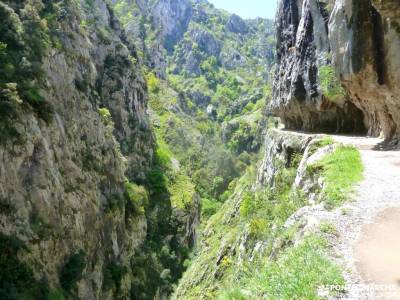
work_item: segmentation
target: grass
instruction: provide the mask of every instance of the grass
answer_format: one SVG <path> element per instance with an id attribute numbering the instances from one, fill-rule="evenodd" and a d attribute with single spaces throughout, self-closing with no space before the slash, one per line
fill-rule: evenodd
<path id="1" fill-rule="evenodd" d="M 332 224 L 328 222 L 324 222 L 320 224 L 320 228 L 321 232 L 328 234 L 334 235 L 337 236 L 339 235 L 339 233 L 335 226 Z"/>
<path id="2" fill-rule="evenodd" d="M 328 244 L 324 238 L 314 235 L 306 237 L 304 241 L 281 252 L 276 261 L 272 262 L 257 264 L 262 266 L 258 270 L 254 270 L 254 265 L 249 268 L 250 272 L 246 272 L 240 286 L 246 287 L 246 291 L 241 291 L 236 288 L 229 292 L 225 292 L 220 299 L 319 299 L 318 290 L 320 287 L 332 285 L 343 285 L 344 281 L 342 274 L 341 269 L 332 262 L 327 256 Z M 251 294 L 250 298 L 248 294 Z"/>
<path id="3" fill-rule="evenodd" d="M 309 149 L 309 152 L 308 152 L 310 156 L 315 153 L 318 149 L 326 146 L 334 144 L 334 140 L 330 137 L 325 137 L 323 138 L 312 143 L 312 144 Z"/>
<path id="4" fill-rule="evenodd" d="M 271 299 L 318 299 L 317 292 L 318 287 L 324 285 L 344 285 L 344 280 L 341 274 L 341 270 L 330 261 L 326 255 L 327 249 L 327 242 L 323 239 L 316 236 L 309 237 L 300 244 L 285 251 L 279 259 L 265 270 L 266 271 L 262 277 L 266 291 L 270 295 Z"/>
<path id="5" fill-rule="evenodd" d="M 219 209 L 215 210 L 212 201 L 203 199 L 202 206 L 202 212 L 215 213 L 209 220 L 203 232 L 205 238 L 204 242 L 207 246 L 205 252 L 202 248 L 198 249 L 199 253 L 194 262 L 188 269 L 186 278 L 190 278 L 191 281 L 202 273 L 204 268 L 210 268 L 207 273 L 198 284 L 184 291 L 184 296 L 179 294 L 179 299 L 217 299 L 223 287 L 228 287 L 229 292 L 221 299 L 260 299 L 242 296 L 236 291 L 230 291 L 235 285 L 231 284 L 244 274 L 243 266 L 237 264 L 238 256 L 230 247 L 236 244 L 239 236 L 247 235 L 246 248 L 253 249 L 259 241 L 281 241 L 280 244 L 290 244 L 290 239 L 296 233 L 292 231 L 285 231 L 283 225 L 289 216 L 305 204 L 303 195 L 297 191 L 290 191 L 295 175 L 294 168 L 279 170 L 274 191 L 269 188 L 259 192 L 249 191 L 256 174 L 248 174 L 239 180 L 232 197 L 237 197 L 241 199 L 238 216 L 231 219 L 227 210 L 229 201 L 237 201 L 231 199 Z M 262 257 L 267 258 L 271 253 L 273 245 L 269 243 Z M 248 264 L 249 270 L 258 270 L 258 260 Z M 255 276 L 255 272 L 249 272 L 248 276 Z M 216 263 L 217 257 L 220 257 L 219 263 Z M 247 283 L 235 286 L 245 286 Z M 268 262 L 262 261 L 263 266 Z M 252 173 L 249 168 L 248 173 Z"/>
<path id="6" fill-rule="evenodd" d="M 354 184 L 360 181 L 362 178 L 363 167 L 360 154 L 358 150 L 351 146 L 339 146 L 333 153 L 328 155 L 316 164 L 322 169 L 322 176 L 324 177 L 325 183 L 324 191 L 326 204 L 327 208 L 331 209 L 339 206 L 344 203 L 348 196 L 353 190 Z"/>
<path id="7" fill-rule="evenodd" d="M 202 245 L 206 250 L 199 249 L 180 285 L 185 290 L 177 290 L 176 299 L 281 299 L 320 299 L 318 292 L 328 292 L 322 287 L 334 285 L 340 286 L 344 284 L 341 268 L 330 260 L 327 236 L 339 234 L 332 224 L 326 222 L 320 225 L 320 233 L 305 237 L 294 245 L 293 240 L 298 232 L 298 223 L 287 229 L 284 224 L 293 213 L 307 204 L 305 195 L 300 191 L 294 189 L 293 185 L 301 155 L 295 152 L 288 166 L 278 161 L 273 162 L 277 168 L 273 187 L 265 188 L 261 191 L 250 190 L 251 184 L 255 180 L 253 176 L 244 177 L 239 180 L 232 196 L 209 220 L 203 231 Z M 325 176 L 325 196 L 338 205 L 340 199 L 344 199 L 356 181 L 361 178 L 362 167 L 359 153 L 355 148 L 339 145 L 334 151 L 315 164 L 319 176 Z M 238 252 L 238 240 L 240 236 L 246 236 L 246 251 L 243 257 L 253 257 L 252 261 L 246 258 L 240 262 Z M 329 137 L 317 142 L 318 148 L 335 143 Z M 231 205 L 237 205 L 238 214 L 232 218 Z M 262 250 L 251 252 L 262 241 Z"/>
<path id="8" fill-rule="evenodd" d="M 187 175 L 182 172 L 177 173 L 170 182 L 168 189 L 171 195 L 171 202 L 174 207 L 183 208 L 188 208 L 192 205 L 195 192 L 195 186 L 191 180 Z"/>

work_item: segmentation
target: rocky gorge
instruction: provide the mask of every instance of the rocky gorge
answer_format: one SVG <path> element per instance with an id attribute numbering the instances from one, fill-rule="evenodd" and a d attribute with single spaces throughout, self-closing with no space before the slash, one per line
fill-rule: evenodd
<path id="1" fill-rule="evenodd" d="M 363 207 L 389 201 L 375 196 L 379 184 L 385 186 L 385 182 L 363 182 L 357 190 L 357 195 L 353 195 L 353 185 L 362 180 L 363 164 L 367 164 L 367 177 L 375 164 L 371 163 L 378 149 L 398 148 L 397 117 L 398 93 L 396 84 L 398 51 L 399 32 L 396 28 L 399 20 L 394 11 L 399 11 L 398 3 L 387 1 L 299 1 L 283 0 L 278 2 L 276 22 L 277 37 L 275 73 L 271 99 L 267 105 L 267 112 L 271 115 L 279 116 L 285 130 L 269 129 L 264 135 L 263 155 L 240 180 L 230 199 L 225 202 L 222 210 L 210 219 L 202 233 L 196 255 L 173 295 L 174 299 L 372 299 L 383 296 L 363 290 L 349 289 L 345 284 L 366 286 L 370 282 L 361 276 L 355 265 L 352 245 L 358 237 L 354 230 L 350 236 L 345 224 L 362 223 L 350 210 L 361 212 Z M 386 141 L 380 145 L 368 146 L 372 140 L 360 138 L 361 144 L 355 138 L 334 136 L 339 133 L 380 137 Z M 345 205 L 346 199 L 356 197 L 357 205 Z M 339 288 L 329 290 L 329 285 Z M 393 11 L 389 16 L 387 8 Z M 331 135 L 318 135 L 325 132 Z M 375 195 L 362 198 L 367 194 Z"/>
<path id="2" fill-rule="evenodd" d="M 200 214 L 200 198 L 186 172 L 179 168 L 180 162 L 166 154 L 153 128 L 160 121 L 150 116 L 148 105 L 149 96 L 157 87 L 151 86 L 153 71 L 162 81 L 167 75 L 167 59 L 172 58 L 174 45 L 181 42 L 182 56 L 176 56 L 176 64 L 185 68 L 174 73 L 189 72 L 196 77 L 208 54 L 217 55 L 218 65 L 222 60 L 223 42 L 203 29 L 188 28 L 190 20 L 207 21 L 208 11 L 199 10 L 191 1 L 124 2 L 120 1 L 1 1 L 0 8 L 2 18 L 0 55 L 1 77 L 0 125 L 1 139 L 0 195 L 1 205 L 1 252 L 0 299 L 142 299 L 165 298 L 172 291 L 172 285 L 181 275 L 190 249 L 195 243 Z M 187 96 L 205 112 L 212 98 L 195 89 L 189 89 L 180 95 L 168 84 L 168 91 L 181 100 L 180 106 L 171 106 L 171 112 L 181 111 L 187 119 L 193 118 L 185 102 Z M 250 26 L 237 16 L 231 20 L 205 2 L 201 2 L 211 11 L 235 34 L 244 34 L 244 29 L 257 33 L 255 24 Z M 197 137 L 205 140 L 205 134 L 188 123 L 189 143 L 198 143 Z M 226 180 L 216 184 L 213 193 L 219 194 L 235 175 L 235 168 Z M 259 92 L 254 99 L 244 99 L 237 105 L 239 111 L 251 101 L 256 102 L 263 96 Z M 256 52 L 260 60 L 271 61 L 273 54 L 265 55 L 261 45 Z M 210 166 L 211 170 L 229 172 L 229 161 L 224 167 Z M 200 45 L 200 53 L 193 55 L 194 45 Z M 182 41 L 186 32 L 194 42 Z M 237 53 L 242 65 L 248 66 L 241 55 Z M 129 4 L 127 8 L 121 13 L 120 7 Z M 233 70 L 236 65 L 225 66 Z"/>
<path id="3" fill-rule="evenodd" d="M 324 291 L 319 286 L 344 285 L 348 277 L 332 253 L 332 243 L 340 243 L 331 220 L 347 214 L 342 207 L 362 176 L 363 167 L 359 150 L 339 138 L 320 134 L 358 134 L 385 138 L 383 146 L 398 147 L 399 125 L 400 7 L 396 0 L 279 0 L 276 21 L 259 18 L 250 21 L 216 8 L 206 0 L 70 0 L 64 1 L 30 0 L 4 1 L 0 2 L 0 241 L 0 299 L 9 299 L 312 299 L 346 296 L 347 291 Z"/>

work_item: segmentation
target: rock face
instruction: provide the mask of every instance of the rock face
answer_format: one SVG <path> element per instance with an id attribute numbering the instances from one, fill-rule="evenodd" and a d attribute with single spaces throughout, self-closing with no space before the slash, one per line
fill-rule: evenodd
<path id="1" fill-rule="evenodd" d="M 246 66 L 247 60 L 253 59 L 262 60 L 260 64 L 272 64 L 274 60 L 273 43 L 267 44 L 266 37 L 273 35 L 273 21 L 264 19 L 244 20 L 236 15 L 227 15 L 219 11 L 207 1 L 201 0 L 192 1 L 188 0 L 165 0 L 149 1 L 137 0 L 133 1 L 113 0 L 114 7 L 118 16 L 125 21 L 124 26 L 127 32 L 127 37 L 135 42 L 143 53 L 145 58 L 145 63 L 153 69 L 160 78 L 165 78 L 167 65 L 174 64 L 174 73 L 181 73 L 186 72 L 190 75 L 195 76 L 201 75 L 200 64 L 213 55 L 226 69 L 233 69 Z M 252 49 L 251 56 L 245 51 L 244 44 L 249 44 Z M 220 24 L 219 32 L 214 31 L 212 22 Z"/>
<path id="2" fill-rule="evenodd" d="M 364 112 L 366 125 L 371 135 L 378 135 L 382 132 L 386 139 L 399 139 L 400 129 L 400 89 L 398 84 L 400 77 L 399 67 L 400 63 L 400 9 L 398 1 L 336 1 L 330 20 L 330 36 L 334 65 L 351 97 L 351 101 Z"/>
<path id="3" fill-rule="evenodd" d="M 265 299 L 267 294 L 264 287 L 265 277 L 257 284 L 253 284 L 254 280 L 242 282 L 246 276 L 243 270 L 257 270 L 255 277 L 263 273 L 258 269 L 263 263 L 267 265 L 267 270 L 271 269 L 269 263 L 277 260 L 283 250 L 302 240 L 306 234 L 315 233 L 319 228 L 321 220 L 326 213 L 323 203 L 317 205 L 315 201 L 322 201 L 324 181 L 320 174 L 307 172 L 307 167 L 314 164 L 336 149 L 337 145 L 322 146 L 321 141 L 322 136 L 289 132 L 273 129 L 266 131 L 266 146 L 262 161 L 258 169 L 258 174 L 252 172 L 239 179 L 231 195 L 221 208 L 204 226 L 198 241 L 199 246 L 195 256 L 172 295 L 172 299 L 220 299 L 230 290 L 234 291 L 232 298 L 239 294 L 244 299 Z M 254 225 L 257 221 L 267 219 L 269 223 L 267 227 L 271 230 L 268 235 L 254 235 Z M 269 216 L 279 207 L 286 218 L 277 222 Z M 286 235 L 274 234 L 274 229 L 279 233 L 289 228 L 295 228 L 291 233 L 289 239 Z M 248 203 L 254 207 L 255 217 L 248 217 Z M 285 195 L 283 199 L 278 197 L 284 187 Z M 291 202 L 290 198 L 295 200 L 299 204 L 286 205 Z M 288 295 L 276 295 L 272 297 L 283 298 Z M 271 207 L 261 215 L 265 207 Z M 290 298 L 295 298 L 299 294 L 295 294 Z M 288 189 L 292 195 L 288 197 Z M 282 281 L 277 280 L 278 286 Z"/>
<path id="4" fill-rule="evenodd" d="M 192 6 L 190 2 L 186 0 L 161 0 L 156 2 L 155 6 L 151 10 L 151 14 L 154 18 L 154 21 L 157 27 L 161 29 L 161 34 L 164 46 L 168 51 L 172 51 L 174 46 L 183 36 L 183 35 L 187 30 L 190 21 L 193 14 Z"/>
<path id="5" fill-rule="evenodd" d="M 247 25 L 243 19 L 238 16 L 234 14 L 232 15 L 231 15 L 226 24 L 226 28 L 230 31 L 236 33 L 240 33 L 244 34 L 248 32 L 249 29 Z"/>
<path id="6" fill-rule="evenodd" d="M 297 134 L 281 132 L 277 130 L 269 130 L 265 137 L 265 150 L 262 161 L 258 170 L 256 184 L 262 186 L 273 186 L 276 173 L 278 169 L 282 167 L 282 163 L 286 167 L 290 165 L 296 153 L 304 153 L 308 145 L 309 145 L 313 138 L 312 136 L 302 135 L 297 135 Z"/>
<path id="7" fill-rule="evenodd" d="M 192 29 L 189 33 L 190 38 L 191 36 L 192 41 L 198 45 L 200 51 L 201 51 L 210 56 L 216 56 L 216 57 L 220 54 L 221 48 L 221 42 L 216 39 L 211 33 L 203 29 Z"/>
<path id="8" fill-rule="evenodd" d="M 288 128 L 326 131 L 362 132 L 366 128 L 370 134 L 377 135 L 382 132 L 388 140 L 398 135 L 399 105 L 398 97 L 399 91 L 394 83 L 398 78 L 399 51 L 398 8 L 394 1 L 372 1 L 340 0 L 322 1 L 311 0 L 291 1 L 280 1 L 277 17 L 277 67 L 273 101 L 271 107 L 282 119 Z M 339 82 L 335 84 L 335 77 L 326 76 L 327 73 L 336 74 L 345 90 L 333 98 L 329 90 L 335 88 L 340 90 Z"/>
<path id="9" fill-rule="evenodd" d="M 164 295 L 161 286 L 170 284 L 161 280 L 158 272 L 169 272 L 167 267 L 155 258 L 146 260 L 147 266 L 142 264 L 143 257 L 153 256 L 148 244 L 149 232 L 168 245 L 177 245 L 180 235 L 172 227 L 170 202 L 168 196 L 154 190 L 147 177 L 153 166 L 154 139 L 147 116 L 147 90 L 136 49 L 127 39 L 107 2 L 102 0 L 88 1 L 67 1 L 57 4 L 47 1 L 6 1 L 0 3 L 0 14 L 6 25 L 1 25 L 1 69 L 7 67 L 9 71 L 1 74 L 0 113 L 0 240 L 1 270 L 14 270 L 1 275 L 0 298 L 21 296 L 25 293 L 35 293 L 25 299 L 46 299 L 61 290 L 65 297 L 84 299 L 152 299 L 155 294 Z M 193 243 L 195 232 L 193 224 L 183 224 L 181 236 L 186 246 Z M 23 276 L 30 276 L 26 287 L 20 286 L 20 275 L 14 273 L 17 262 L 20 266 L 17 271 L 26 270 Z M 177 275 L 181 257 L 171 262 Z M 156 275 L 147 273 L 151 265 L 158 264 Z M 198 214 L 195 213 L 188 218 L 196 225 Z M 147 200 L 151 209 L 145 213 L 143 207 Z M 17 72 L 23 72 L 27 82 Z"/>
<path id="10" fill-rule="evenodd" d="M 60 284 L 60 272 L 78 252 L 82 252 L 85 263 L 82 277 L 77 286 L 76 295 L 82 299 L 113 299 L 116 294 L 115 286 L 105 287 L 105 272 L 112 266 L 123 268 L 129 265 L 135 250 L 145 240 L 147 223 L 144 215 L 132 212 L 125 206 L 124 185 L 126 175 L 130 180 L 143 179 L 152 159 L 152 137 L 146 114 L 146 97 L 145 84 L 139 72 L 139 65 L 132 62 L 130 58 L 137 58 L 134 47 L 124 42 L 124 35 L 104 1 L 95 1 L 96 12 L 82 14 L 81 8 L 71 5 L 65 7 L 69 12 L 58 24 L 65 34 L 61 39 L 62 50 L 52 49 L 43 59 L 43 71 L 46 75 L 45 88 L 40 92 L 52 111 L 53 119 L 47 122 L 42 119 L 29 108 L 16 107 L 14 124 L 18 140 L 2 140 L 0 148 L 1 163 L 0 170 L 0 205 L 10 207 L 0 213 L 0 235 L 13 237 L 23 242 L 28 249 L 18 254 L 21 259 L 32 266 L 36 278 L 46 280 L 51 288 L 58 288 Z M 79 20 L 97 18 L 97 26 L 111 25 L 103 37 L 92 27 L 85 32 L 79 26 Z M 133 273 L 127 272 L 120 280 L 120 295 L 128 296 Z M 97 109 L 108 107 L 115 125 L 115 129 L 103 121 Z M 18 7 L 2 4 L 1 9 L 12 13 L 13 8 L 18 12 Z M 21 4 L 28 8 L 29 0 Z M 23 18 L 21 11 L 19 17 Z"/>

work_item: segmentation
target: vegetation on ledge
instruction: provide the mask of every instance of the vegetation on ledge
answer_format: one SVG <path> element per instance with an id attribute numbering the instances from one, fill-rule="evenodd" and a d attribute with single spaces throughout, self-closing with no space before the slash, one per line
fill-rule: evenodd
<path id="1" fill-rule="evenodd" d="M 349 194 L 353 191 L 354 185 L 362 179 L 363 166 L 362 163 L 360 153 L 357 149 L 351 146 L 342 146 L 344 145 L 336 147 L 338 148 L 332 153 L 327 155 L 322 159 L 313 165 L 309 166 L 309 171 L 313 172 L 317 172 L 324 178 L 323 198 L 326 205 L 330 209 L 338 207 L 342 204 L 349 198 Z"/>
<path id="2" fill-rule="evenodd" d="M 334 70 L 332 65 L 326 65 L 319 68 L 319 72 L 320 84 L 323 94 L 330 100 L 334 102 L 340 101 L 344 99 L 346 95 L 346 93 L 342 86 L 340 81 L 337 77 Z"/>

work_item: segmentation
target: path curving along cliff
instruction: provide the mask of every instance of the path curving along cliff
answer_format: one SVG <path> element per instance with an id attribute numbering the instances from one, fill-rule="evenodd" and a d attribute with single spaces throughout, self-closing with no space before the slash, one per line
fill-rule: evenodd
<path id="1" fill-rule="evenodd" d="M 339 233 L 338 241 L 334 247 L 336 253 L 345 267 L 346 293 L 342 298 L 347 299 L 400 299 L 400 259 L 398 255 L 400 251 L 400 244 L 398 238 L 398 234 L 400 227 L 400 185 L 400 151 L 385 149 L 380 146 L 381 139 L 339 136 L 331 136 L 336 140 L 345 144 L 351 144 L 359 149 L 364 166 L 364 179 L 357 185 L 354 199 L 335 211 L 333 222 L 336 226 Z"/>

